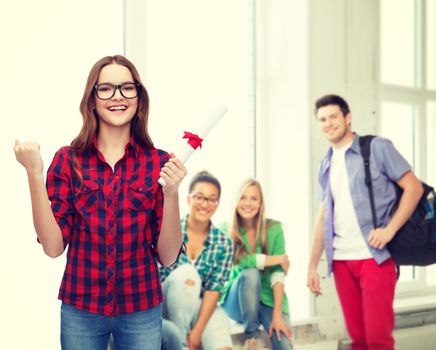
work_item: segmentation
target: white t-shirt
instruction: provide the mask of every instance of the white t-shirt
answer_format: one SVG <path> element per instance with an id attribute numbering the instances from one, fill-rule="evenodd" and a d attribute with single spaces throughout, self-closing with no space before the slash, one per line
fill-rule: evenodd
<path id="1" fill-rule="evenodd" d="M 359 260 L 373 258 L 365 241 L 360 229 L 350 193 L 349 180 L 345 160 L 345 154 L 347 149 L 351 146 L 352 142 L 340 148 L 333 148 L 333 152 L 331 160 L 330 171 L 330 184 L 334 202 L 334 229 L 335 235 L 333 241 L 334 255 L 333 260 Z"/>

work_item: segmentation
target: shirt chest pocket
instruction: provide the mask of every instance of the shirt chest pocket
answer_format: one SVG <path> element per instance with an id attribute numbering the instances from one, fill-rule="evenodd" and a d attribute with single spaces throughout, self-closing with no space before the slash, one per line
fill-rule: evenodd
<path id="1" fill-rule="evenodd" d="M 156 200 L 157 189 L 158 191 L 157 185 L 147 186 L 144 181 L 136 180 L 128 183 L 126 187 L 125 197 L 126 201 L 125 202 L 126 208 L 135 211 L 151 211 L 154 207 Z"/>
<path id="2" fill-rule="evenodd" d="M 74 203 L 76 210 L 86 216 L 98 210 L 99 183 L 95 180 L 84 180 L 82 185 L 80 189 L 76 192 L 75 197 L 75 201 Z"/>

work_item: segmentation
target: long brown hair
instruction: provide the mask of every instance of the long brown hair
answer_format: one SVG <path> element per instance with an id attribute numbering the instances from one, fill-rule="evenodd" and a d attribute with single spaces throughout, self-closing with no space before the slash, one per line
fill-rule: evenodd
<path id="1" fill-rule="evenodd" d="M 268 224 L 265 218 L 265 213 L 264 198 L 260 182 L 254 179 L 250 178 L 243 182 L 243 183 L 238 194 L 229 229 L 229 233 L 234 246 L 234 254 L 233 261 L 236 265 L 242 257 L 248 253 L 243 240 L 241 232 L 241 227 L 243 227 L 242 219 L 237 210 L 238 203 L 246 189 L 251 186 L 255 186 L 258 188 L 260 195 L 260 208 L 254 219 L 254 225 L 256 236 L 256 242 L 258 241 L 260 236 L 262 250 L 263 254 L 267 254 L 267 242 L 266 233 Z"/>
<path id="2" fill-rule="evenodd" d="M 81 179 L 80 172 L 78 168 L 77 158 L 77 154 L 89 150 L 94 138 L 98 132 L 99 126 L 98 117 L 95 110 L 95 89 L 101 70 L 106 66 L 112 64 L 117 64 L 127 67 L 130 71 L 135 82 L 139 84 L 138 89 L 138 105 L 136 113 L 131 123 L 131 133 L 138 144 L 144 147 L 154 147 L 148 131 L 149 99 L 148 93 L 142 83 L 138 72 L 134 65 L 126 58 L 120 55 L 106 56 L 96 62 L 89 73 L 83 96 L 80 105 L 80 110 L 83 120 L 83 125 L 78 135 L 71 143 L 73 154 L 74 169 Z"/>

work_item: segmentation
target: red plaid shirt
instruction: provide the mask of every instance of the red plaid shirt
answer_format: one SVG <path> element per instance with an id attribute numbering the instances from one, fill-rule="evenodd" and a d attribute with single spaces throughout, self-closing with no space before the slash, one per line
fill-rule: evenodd
<path id="1" fill-rule="evenodd" d="M 148 149 L 137 145 L 132 138 L 126 146 L 124 157 L 115 165 L 114 172 L 97 149 L 94 142 L 90 150 L 78 156 L 78 163 L 83 179 L 83 184 L 73 169 L 72 151 L 71 147 L 63 147 L 56 153 L 47 173 L 47 187 L 53 213 L 62 231 L 65 246 L 68 245 L 66 266 L 59 293 L 59 299 L 80 309 L 99 314 L 110 316 L 144 310 L 158 305 L 163 299 L 157 263 L 157 245 L 163 212 L 163 194 L 158 181 L 160 169 L 170 157 L 166 152 L 152 148 Z"/>

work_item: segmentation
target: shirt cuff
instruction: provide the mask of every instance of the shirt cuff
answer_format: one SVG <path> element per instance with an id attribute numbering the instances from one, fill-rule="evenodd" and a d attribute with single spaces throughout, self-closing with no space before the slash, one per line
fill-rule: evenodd
<path id="1" fill-rule="evenodd" d="M 285 282 L 285 276 L 284 272 L 274 272 L 271 274 L 270 283 L 271 287 L 272 287 L 277 283 L 282 283 L 284 286 Z"/>
<path id="2" fill-rule="evenodd" d="M 259 270 L 263 270 L 265 266 L 266 255 L 264 254 L 256 254 L 256 268 Z"/>

